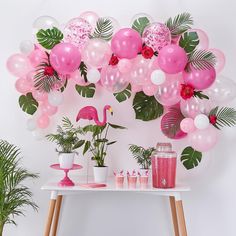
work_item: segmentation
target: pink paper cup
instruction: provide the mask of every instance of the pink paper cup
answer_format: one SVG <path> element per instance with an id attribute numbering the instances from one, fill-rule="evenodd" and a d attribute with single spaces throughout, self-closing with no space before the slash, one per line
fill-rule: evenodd
<path id="1" fill-rule="evenodd" d="M 135 189 L 136 188 L 137 180 L 137 176 L 129 176 L 127 177 L 128 183 L 128 188 L 134 188 Z"/>
<path id="2" fill-rule="evenodd" d="M 147 188 L 148 186 L 148 176 L 140 176 L 139 179 L 140 183 L 140 187 L 143 188 Z"/>
<path id="3" fill-rule="evenodd" d="M 116 187 L 121 188 L 123 188 L 124 182 L 124 176 L 115 176 Z"/>

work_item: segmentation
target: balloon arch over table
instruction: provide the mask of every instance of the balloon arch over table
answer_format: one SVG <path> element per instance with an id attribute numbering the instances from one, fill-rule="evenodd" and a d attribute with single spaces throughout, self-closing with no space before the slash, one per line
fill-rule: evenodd
<path id="1" fill-rule="evenodd" d="M 84 12 L 80 16 L 70 20 L 63 29 L 54 17 L 42 16 L 36 19 L 33 25 L 34 34 L 36 41 L 27 40 L 20 43 L 20 52 L 13 55 L 7 60 L 7 67 L 10 73 L 18 78 L 15 84 L 16 90 L 20 93 L 19 104 L 23 111 L 32 116 L 27 122 L 28 129 L 38 135 L 41 129 L 46 129 L 50 122 L 50 117 L 56 114 L 59 106 L 63 103 L 63 95 L 68 83 L 75 83 L 75 88 L 79 95 L 88 98 L 94 97 L 97 84 L 113 93 L 118 102 L 125 102 L 134 92 L 133 108 L 137 118 L 146 121 L 153 120 L 161 117 L 161 130 L 170 139 L 180 139 L 188 135 L 189 146 L 183 150 L 181 160 L 187 169 L 195 168 L 201 160 L 202 153 L 211 149 L 217 143 L 218 131 L 225 126 L 234 126 L 236 122 L 236 109 L 223 106 L 236 97 L 236 84 L 231 80 L 219 74 L 225 66 L 225 58 L 222 51 L 209 48 L 209 42 L 207 34 L 203 30 L 192 28 L 193 20 L 189 13 L 183 13 L 162 23 L 153 21 L 152 17 L 146 14 L 138 14 L 134 16 L 130 27 L 120 29 L 117 21 L 111 17 L 99 17 L 95 12 Z M 164 106 L 166 111 L 164 115 Z"/>

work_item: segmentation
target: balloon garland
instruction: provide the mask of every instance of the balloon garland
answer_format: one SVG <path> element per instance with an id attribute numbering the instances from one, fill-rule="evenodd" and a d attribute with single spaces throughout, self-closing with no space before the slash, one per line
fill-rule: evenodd
<path id="1" fill-rule="evenodd" d="M 132 27 L 119 29 L 118 23 L 113 17 L 99 17 L 95 12 L 84 12 L 80 16 L 69 21 L 61 31 L 58 21 L 49 16 L 42 16 L 35 20 L 33 26 L 36 42 L 29 40 L 20 43 L 20 52 L 13 55 L 7 60 L 7 67 L 10 73 L 18 78 L 15 84 L 16 90 L 20 93 L 19 104 L 22 110 L 33 117 L 27 121 L 27 128 L 34 133 L 35 137 L 39 138 L 41 129 L 47 128 L 50 122 L 50 117 L 56 114 L 59 106 L 63 103 L 63 95 L 68 83 L 75 83 L 75 88 L 79 95 L 90 99 L 94 96 L 97 86 L 101 86 L 105 89 L 113 93 L 118 102 L 123 102 L 131 97 L 131 93 L 134 93 L 133 107 L 137 119 L 148 121 L 161 117 L 161 129 L 164 135 L 172 139 L 180 139 L 187 136 L 190 145 L 183 150 L 181 160 L 188 170 L 198 165 L 202 157 L 202 153 L 212 149 L 218 140 L 218 130 L 225 126 L 236 126 L 236 109 L 227 107 L 218 107 L 236 98 L 236 84 L 231 80 L 222 76 L 217 76 L 222 70 L 225 64 L 224 54 L 219 49 L 209 49 L 209 41 L 205 32 L 199 29 L 192 29 L 193 19 L 189 13 L 182 13 L 173 18 L 169 18 L 165 23 L 153 22 L 152 17 L 145 14 L 137 14 L 133 19 Z M 36 116 L 32 116 L 38 111 Z M 166 110 L 164 115 L 164 106 Z"/>

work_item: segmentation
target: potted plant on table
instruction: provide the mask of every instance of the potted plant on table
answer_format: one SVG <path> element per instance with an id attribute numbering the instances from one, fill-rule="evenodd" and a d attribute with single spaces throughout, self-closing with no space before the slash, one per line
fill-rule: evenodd
<path id="1" fill-rule="evenodd" d="M 64 117 L 62 120 L 62 126 L 59 125 L 57 128 L 57 133 L 53 134 L 49 134 L 46 136 L 49 141 L 57 143 L 58 149 L 55 150 L 59 153 L 59 160 L 60 168 L 65 169 L 70 169 L 73 167 L 75 154 L 76 154 L 76 150 L 82 146 L 85 142 L 85 140 L 80 140 L 79 135 L 83 134 L 83 130 L 79 127 L 75 127 L 69 119 L 70 118 Z"/>
<path id="2" fill-rule="evenodd" d="M 19 160 L 20 150 L 14 145 L 10 144 L 6 141 L 0 140 L 0 236 L 4 235 L 3 234 L 3 229 L 6 224 L 16 224 L 15 219 L 16 216 L 24 215 L 23 208 L 29 206 L 36 210 L 38 209 L 38 206 L 33 202 L 32 197 L 32 193 L 28 187 L 23 184 L 23 181 L 30 179 L 38 178 L 38 175 L 31 173 L 26 169 L 20 166 Z"/>
<path id="3" fill-rule="evenodd" d="M 146 172 L 149 171 L 151 164 L 151 156 L 155 150 L 155 148 L 154 147 L 150 147 L 146 149 L 144 147 L 132 144 L 130 144 L 129 149 L 133 156 L 133 157 L 137 162 L 140 167 L 140 172 L 141 175 L 145 175 Z"/>
<path id="4" fill-rule="evenodd" d="M 89 133 L 91 134 L 91 140 L 87 140 L 85 143 L 83 153 L 84 155 L 88 150 L 92 156 L 91 159 L 95 161 L 94 172 L 94 179 L 96 183 L 105 183 L 107 180 L 108 168 L 105 163 L 105 159 L 107 155 L 107 151 L 109 146 L 117 142 L 115 141 L 109 141 L 108 138 L 109 129 L 111 128 L 116 129 L 125 129 L 125 127 L 109 123 L 107 123 L 103 126 L 93 125 L 88 125 L 83 128 L 84 134 Z"/>

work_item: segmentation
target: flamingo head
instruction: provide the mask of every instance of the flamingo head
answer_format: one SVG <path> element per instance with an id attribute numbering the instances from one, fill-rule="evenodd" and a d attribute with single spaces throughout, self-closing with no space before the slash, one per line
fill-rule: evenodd
<path id="1" fill-rule="evenodd" d="M 105 108 L 107 110 L 111 113 L 112 116 L 113 114 L 113 110 L 111 106 L 110 105 L 106 105 Z"/>

